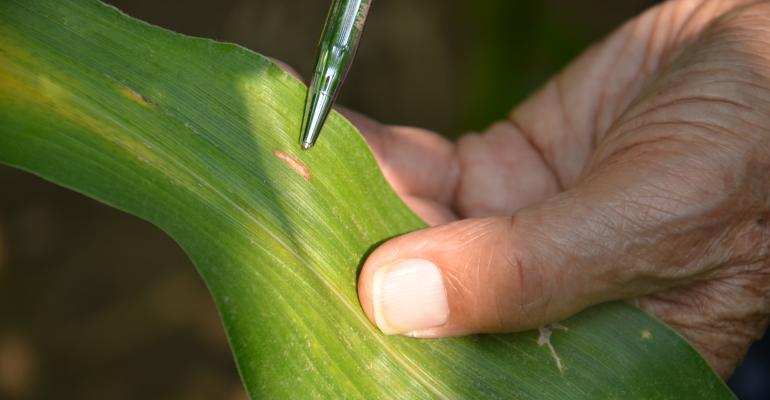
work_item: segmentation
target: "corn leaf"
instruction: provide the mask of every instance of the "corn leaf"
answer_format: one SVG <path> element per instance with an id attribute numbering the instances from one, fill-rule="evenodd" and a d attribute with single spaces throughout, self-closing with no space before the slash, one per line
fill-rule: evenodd
<path id="1" fill-rule="evenodd" d="M 154 223 L 181 244 L 204 279 L 220 312 L 242 378 L 251 398 L 477 398 L 481 399 L 660 398 L 731 398 L 729 390 L 686 341 L 661 323 L 629 305 L 616 303 L 592 308 L 567 321 L 533 332 L 434 340 L 382 336 L 366 319 L 356 298 L 356 272 L 367 252 L 384 239 L 425 226 L 403 204 L 385 182 L 365 143 L 349 123 L 335 113 L 329 119 L 322 139 L 311 152 L 299 151 L 297 141 L 306 88 L 265 58 L 235 45 L 187 37 L 134 20 L 113 8 L 91 0 L 1 0 L 0 5 L 0 161 L 34 173 Z"/>

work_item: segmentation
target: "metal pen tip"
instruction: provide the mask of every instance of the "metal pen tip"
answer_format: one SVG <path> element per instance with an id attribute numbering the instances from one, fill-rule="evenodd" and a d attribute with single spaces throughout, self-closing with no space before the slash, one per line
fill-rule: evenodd
<path id="1" fill-rule="evenodd" d="M 332 107 L 332 97 L 320 91 L 315 88 L 315 78 L 313 83 L 309 89 L 302 123 L 302 129 L 300 141 L 300 145 L 303 150 L 308 150 L 314 145 L 321 131 L 325 121 Z"/>
<path id="2" fill-rule="evenodd" d="M 308 88 L 301 130 L 300 147 L 306 151 L 314 145 L 331 110 L 337 94 L 351 64 L 360 38 L 371 0 L 333 0 L 318 46 L 318 54 L 312 80 Z"/>

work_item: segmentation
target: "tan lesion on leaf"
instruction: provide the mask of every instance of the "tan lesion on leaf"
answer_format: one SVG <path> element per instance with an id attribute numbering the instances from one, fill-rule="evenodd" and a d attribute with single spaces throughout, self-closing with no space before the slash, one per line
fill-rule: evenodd
<path id="1" fill-rule="evenodd" d="M 309 168 L 304 164 L 295 158 L 285 152 L 281 150 L 275 150 L 274 155 L 307 181 L 309 182 L 312 177 Z"/>
<path id="2" fill-rule="evenodd" d="M 87 136 L 98 137 L 109 142 L 131 155 L 135 159 L 144 163 L 153 165 L 156 169 L 172 170 L 162 158 L 145 143 L 126 133 L 123 129 L 112 122 L 109 117 L 97 108 L 86 108 L 82 106 L 84 98 L 70 89 L 79 83 L 67 77 L 46 75 L 41 73 L 22 71 L 15 69 L 4 75 L 0 64 L 0 101 L 4 96 L 13 96 L 14 102 L 21 103 L 20 107 L 25 107 L 33 112 L 37 112 L 44 106 L 47 113 L 56 115 L 64 123 L 70 123 L 81 128 L 80 133 Z"/>
<path id="3" fill-rule="evenodd" d="M 145 108 L 150 109 L 154 109 L 154 105 L 152 101 L 136 91 L 124 85 L 120 85 L 119 92 L 125 97 L 140 105 Z"/>

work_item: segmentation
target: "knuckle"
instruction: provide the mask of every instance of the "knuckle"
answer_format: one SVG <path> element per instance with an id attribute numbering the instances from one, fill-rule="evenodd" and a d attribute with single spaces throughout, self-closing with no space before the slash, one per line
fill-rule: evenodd
<path id="1" fill-rule="evenodd" d="M 523 257 L 513 251 L 506 258 L 504 265 L 508 271 L 506 275 L 510 277 L 512 282 L 510 293 L 495 296 L 494 306 L 498 314 L 510 313 L 513 309 L 516 315 L 517 324 L 525 328 L 535 327 L 547 322 L 543 320 L 543 316 L 549 314 L 548 309 L 552 299 L 551 281 L 545 275 L 543 269 L 536 264 L 525 262 Z"/>
<path id="2" fill-rule="evenodd" d="M 720 28 L 759 29 L 765 28 L 770 20 L 770 2 L 765 1 L 745 0 L 726 0 L 732 7 L 730 11 L 726 13 L 714 22 L 714 30 L 718 32 Z"/>
<path id="3" fill-rule="evenodd" d="M 507 310 L 514 310 L 516 317 L 516 324 L 523 329 L 536 327 L 551 321 L 544 320 L 553 313 L 551 309 L 556 279 L 545 260 L 537 256 L 540 252 L 539 246 L 543 246 L 542 241 L 536 240 L 529 240 L 525 243 L 518 236 L 523 230 L 519 225 L 517 216 L 508 219 L 506 250 L 500 252 L 503 258 L 499 263 L 506 272 L 502 274 L 509 283 L 501 288 L 508 293 L 495 296 L 496 300 L 494 305 L 500 315 Z M 532 230 L 525 230 L 529 236 L 538 234 Z M 554 256 L 550 261 L 556 261 Z"/>

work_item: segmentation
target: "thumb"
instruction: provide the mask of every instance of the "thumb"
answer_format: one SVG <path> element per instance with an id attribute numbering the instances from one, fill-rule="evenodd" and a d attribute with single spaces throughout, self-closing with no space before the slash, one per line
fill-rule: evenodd
<path id="1" fill-rule="evenodd" d="M 574 193 L 565 192 L 533 208 L 520 210 L 512 217 L 469 219 L 410 233 L 388 241 L 371 254 L 361 272 L 359 280 L 359 298 L 368 317 L 386 334 L 401 334 L 419 337 L 441 337 L 483 332 L 517 331 L 535 328 L 567 317 L 591 305 L 610 300 L 642 294 L 645 289 L 626 282 L 629 274 L 611 267 L 619 262 L 610 253 L 608 243 L 613 236 L 602 231 L 598 213 L 587 207 L 581 209 Z"/>

